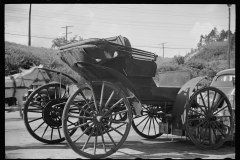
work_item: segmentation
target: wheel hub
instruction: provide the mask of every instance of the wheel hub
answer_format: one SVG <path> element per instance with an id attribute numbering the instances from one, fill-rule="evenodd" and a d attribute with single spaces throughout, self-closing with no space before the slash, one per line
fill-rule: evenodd
<path id="1" fill-rule="evenodd" d="M 217 120 L 216 116 L 212 115 L 211 115 L 208 117 L 209 121 L 216 121 Z"/>
<path id="2" fill-rule="evenodd" d="M 97 121 L 100 122 L 101 122 L 102 116 L 96 116 Z"/>
<path id="3" fill-rule="evenodd" d="M 61 114 L 62 116 L 62 105 L 54 106 L 59 103 L 62 103 L 57 100 L 52 100 L 54 101 L 49 102 L 43 110 L 43 118 L 46 124 L 47 123 L 49 126 L 54 127 L 58 127 L 62 125 Z"/>

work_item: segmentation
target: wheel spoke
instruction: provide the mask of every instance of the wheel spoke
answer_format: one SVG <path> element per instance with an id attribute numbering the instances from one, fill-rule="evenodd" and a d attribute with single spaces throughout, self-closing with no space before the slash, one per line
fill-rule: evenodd
<path id="1" fill-rule="evenodd" d="M 105 104 L 105 107 L 103 108 L 107 107 L 115 92 L 113 90 L 107 101 Z"/>
<path id="2" fill-rule="evenodd" d="M 48 89 L 50 88 L 47 88 L 47 90 L 48 98 L 51 99 Z"/>
<path id="3" fill-rule="evenodd" d="M 201 134 L 202 131 L 208 123 L 204 123 L 199 132 Z"/>
<path id="4" fill-rule="evenodd" d="M 61 139 L 61 135 L 60 130 L 58 125 L 57 129 L 58 127 L 58 131 L 60 139 Z"/>
<path id="5" fill-rule="evenodd" d="M 82 107 L 77 104 L 75 104 L 78 108 L 79 109 L 83 110 L 84 112 L 90 114 L 88 115 L 93 116 L 92 113 L 91 113 L 84 109 L 84 107 L 87 105 L 85 105 Z"/>
<path id="6" fill-rule="evenodd" d="M 48 125 L 47 125 L 42 136 L 43 137 L 46 132 L 46 131 L 48 127 Z"/>
<path id="7" fill-rule="evenodd" d="M 202 139 L 203 141 L 204 142 L 207 131 L 208 125 L 209 127 L 209 122 L 207 122 L 205 129 L 205 131 Z"/>
<path id="8" fill-rule="evenodd" d="M 153 123 L 155 134 L 156 136 L 156 130 L 154 121 L 154 117 L 153 120 L 152 119 Z"/>
<path id="9" fill-rule="evenodd" d="M 195 125 L 193 129 L 195 129 L 197 127 L 198 127 L 205 122 L 206 122 L 206 120 L 205 120 L 201 122 L 197 125 L 196 126 Z M 207 123 L 208 123 L 209 122 L 207 122 Z"/>
<path id="10" fill-rule="evenodd" d="M 124 100 L 123 99 L 122 97 L 119 101 L 112 105 L 110 109 L 103 114 L 103 117 L 107 114 L 120 103 Z M 105 105 L 104 109 L 102 110 L 105 110 L 107 106 Z"/>
<path id="11" fill-rule="evenodd" d="M 229 106 L 226 106 L 224 107 L 213 114 L 214 115 L 218 114 L 220 112 Z"/>
<path id="12" fill-rule="evenodd" d="M 228 128 L 229 130 L 230 128 L 230 126 L 225 125 L 225 124 L 218 121 L 215 121 L 215 122 Z"/>
<path id="13" fill-rule="evenodd" d="M 29 123 L 42 119 L 42 117 L 36 119 L 34 119 L 30 121 L 27 122 Z"/>
<path id="14" fill-rule="evenodd" d="M 150 129 L 152 118 L 150 118 L 150 122 L 149 127 L 148 134 L 149 136 Z"/>
<path id="15" fill-rule="evenodd" d="M 146 112 L 149 111 L 149 108 L 143 105 L 142 106 L 145 110 L 146 108 Z"/>
<path id="16" fill-rule="evenodd" d="M 206 110 L 205 112 L 199 104 L 199 107 L 204 114 L 206 114 Z"/>
<path id="17" fill-rule="evenodd" d="M 213 107 L 216 96 L 217 92 L 216 94 L 216 90 L 214 93 L 213 101 L 212 99 L 211 111 L 213 111 Z"/>
<path id="18" fill-rule="evenodd" d="M 210 103 L 209 96 L 210 98 L 209 91 L 209 90 L 207 90 L 208 98 L 208 108 L 210 111 Z"/>
<path id="19" fill-rule="evenodd" d="M 142 133 L 145 128 L 150 118 L 149 116 L 148 119 L 144 126 L 143 131 L 142 129 Z"/>
<path id="20" fill-rule="evenodd" d="M 113 119 L 111 120 L 110 121 L 110 122 L 118 124 L 119 123 L 123 123 L 127 124 L 129 122 L 118 120 Z"/>
<path id="21" fill-rule="evenodd" d="M 89 104 L 87 99 L 83 93 L 84 92 L 80 91 L 81 96 L 82 96 L 87 104 L 91 109 L 93 112 L 94 110 L 90 104 Z"/>
<path id="22" fill-rule="evenodd" d="M 114 128 L 111 126 L 107 124 L 106 125 L 110 128 L 111 128 L 122 136 L 125 136 L 115 128 Z"/>
<path id="23" fill-rule="evenodd" d="M 114 128 L 117 129 L 127 124 L 128 123 L 125 123 L 120 125 L 116 127 Z M 112 129 L 110 130 L 109 131 L 109 132 L 114 130 Z"/>
<path id="24" fill-rule="evenodd" d="M 201 99 L 204 105 L 205 109 L 205 114 L 208 110 L 205 103 L 204 99 L 201 92 L 200 93 Z"/>
<path id="25" fill-rule="evenodd" d="M 119 114 L 121 120 L 123 118 L 121 114 Z"/>
<path id="26" fill-rule="evenodd" d="M 95 125 L 91 132 L 89 136 L 82 149 L 83 152 L 90 139 L 96 127 Z"/>
<path id="27" fill-rule="evenodd" d="M 43 122 L 32 132 L 34 132 L 42 126 L 45 122 Z"/>
<path id="28" fill-rule="evenodd" d="M 107 115 L 104 114 L 103 117 L 106 118 L 110 117 L 114 115 L 117 115 L 121 113 L 125 113 L 129 111 L 128 110 L 124 110 L 122 111 L 121 111 Z"/>
<path id="29" fill-rule="evenodd" d="M 79 139 L 90 129 L 91 129 L 94 124 L 92 123 L 89 127 L 85 129 L 81 135 L 74 141 L 74 143 Z"/>
<path id="30" fill-rule="evenodd" d="M 136 116 L 132 119 L 136 119 L 147 115 L 149 114 L 145 114 L 140 116 Z"/>
<path id="31" fill-rule="evenodd" d="M 221 97 L 217 103 L 213 108 L 213 112 L 217 109 L 221 102 L 223 101 L 224 97 Z"/>
<path id="32" fill-rule="evenodd" d="M 103 147 L 106 154 L 106 147 L 104 139 L 103 134 L 101 127 L 99 127 L 100 132 L 101 134 Z"/>
<path id="33" fill-rule="evenodd" d="M 51 141 L 52 139 L 53 133 L 53 129 L 52 127 L 51 134 Z"/>
<path id="34" fill-rule="evenodd" d="M 42 109 L 30 109 L 28 108 L 27 112 L 38 113 L 42 113 Z"/>
<path id="35" fill-rule="evenodd" d="M 103 96 L 104 94 L 104 81 L 102 84 L 101 95 L 99 104 L 100 106 L 100 113 L 102 109 Z"/>
<path id="36" fill-rule="evenodd" d="M 70 123 L 72 124 L 70 125 L 74 125 L 76 124 L 72 122 L 68 119 L 66 120 Z M 68 126 L 70 126 L 69 124 Z"/>
<path id="37" fill-rule="evenodd" d="M 96 147 L 98 134 L 98 129 L 96 127 L 96 132 L 94 144 L 94 156 L 96 153 Z"/>
<path id="38" fill-rule="evenodd" d="M 225 138 L 225 135 L 222 131 L 218 126 L 217 123 L 216 125 L 214 121 L 213 123 L 217 128 L 220 133 L 221 133 L 224 138 Z"/>
<path id="39" fill-rule="evenodd" d="M 99 112 L 97 104 L 96 97 L 94 91 L 91 93 L 93 94 L 93 98 L 95 109 L 98 113 Z"/>
<path id="40" fill-rule="evenodd" d="M 141 122 L 136 125 L 136 127 L 142 123 L 147 117 L 148 119 L 148 116 L 146 116 Z"/>
<path id="41" fill-rule="evenodd" d="M 115 147 L 116 145 L 116 144 L 112 137 L 107 130 L 106 132 L 113 143 Z M 101 125 L 103 126 L 104 130 L 106 130 L 105 126 L 102 124 Z"/>
<path id="42" fill-rule="evenodd" d="M 217 137 L 213 123 L 211 123 L 212 129 L 216 139 L 217 139 Z"/>
<path id="43" fill-rule="evenodd" d="M 79 116 L 72 115 L 68 115 L 68 117 L 79 118 L 92 120 L 94 119 L 91 117 Z"/>
<path id="44" fill-rule="evenodd" d="M 211 132 L 211 125 L 210 122 L 208 128 L 209 126 L 209 137 L 210 145 L 212 145 L 212 141 Z"/>
<path id="45" fill-rule="evenodd" d="M 70 131 L 76 129 L 80 127 L 82 127 L 93 122 L 90 121 L 85 123 L 84 123 L 76 126 L 68 129 L 68 131 Z"/>
<path id="46" fill-rule="evenodd" d="M 157 117 L 154 117 L 154 119 L 158 125 Z M 160 118 L 159 121 L 161 122 Z"/>

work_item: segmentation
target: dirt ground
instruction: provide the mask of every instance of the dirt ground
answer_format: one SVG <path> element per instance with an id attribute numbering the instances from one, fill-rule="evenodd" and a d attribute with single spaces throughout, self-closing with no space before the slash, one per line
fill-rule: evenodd
<path id="1" fill-rule="evenodd" d="M 235 159 L 235 146 L 225 144 L 216 150 L 202 150 L 198 148 L 189 140 L 185 137 L 181 137 L 169 135 L 163 135 L 159 138 L 153 140 L 145 139 L 141 137 L 132 129 L 131 129 L 128 137 L 123 146 L 114 154 L 106 158 L 117 159 L 163 159 L 167 158 L 178 159 L 193 159 L 197 158 L 206 159 L 222 159 L 226 158 Z M 5 155 L 7 159 L 53 159 L 85 159 L 85 158 L 75 153 L 68 145 L 66 141 L 59 144 L 49 145 L 51 144 L 45 144 L 33 138 L 28 132 L 25 126 L 23 121 L 20 117 L 18 112 L 13 112 L 9 113 L 5 112 Z"/>

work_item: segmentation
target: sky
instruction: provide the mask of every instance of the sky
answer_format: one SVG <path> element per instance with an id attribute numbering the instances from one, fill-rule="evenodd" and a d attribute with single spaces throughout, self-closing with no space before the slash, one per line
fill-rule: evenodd
<path id="1" fill-rule="evenodd" d="M 67 25 L 67 36 L 68 40 L 76 35 L 84 39 L 93 38 L 106 38 L 121 35 L 129 39 L 132 47 L 154 53 L 158 55 L 171 58 L 178 55 L 184 56 L 193 49 L 197 47 L 201 35 L 208 35 L 215 26 L 219 32 L 222 30 L 228 30 L 229 20 L 229 9 L 227 4 L 31 4 L 31 46 L 38 47 L 51 48 L 53 39 L 59 37 L 66 36 L 66 27 Z M 28 45 L 29 19 L 29 14 L 30 4 L 5 4 L 5 41 L 12 42 L 19 44 Z M 236 19 L 235 4 L 232 4 L 230 12 L 230 29 L 234 34 L 236 25 Z"/>

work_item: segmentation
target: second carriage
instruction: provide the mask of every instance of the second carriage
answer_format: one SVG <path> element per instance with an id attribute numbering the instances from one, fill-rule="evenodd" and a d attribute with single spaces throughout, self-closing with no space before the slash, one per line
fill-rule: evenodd
<path id="1" fill-rule="evenodd" d="M 131 127 L 141 136 L 148 139 L 153 139 L 159 137 L 164 133 L 177 135 L 188 136 L 197 147 L 204 149 L 215 149 L 221 146 L 225 142 L 232 139 L 234 126 L 233 121 L 233 113 L 231 105 L 226 95 L 220 90 L 214 87 L 205 87 L 198 89 L 198 83 L 206 77 L 199 77 L 193 78 L 186 76 L 178 76 L 167 80 L 173 82 L 182 78 L 182 83 L 177 86 L 164 86 L 156 83 L 153 79 L 155 76 L 157 67 L 155 62 L 157 56 L 153 53 L 133 48 L 127 38 L 120 36 L 103 39 L 90 39 L 66 45 L 60 48 L 59 56 L 69 67 L 75 71 L 82 77 L 87 80 L 87 84 L 82 84 L 65 74 L 58 72 L 61 76 L 68 76 L 78 88 L 73 94 L 69 94 L 66 86 L 60 82 L 47 84 L 40 87 L 30 95 L 24 109 L 24 121 L 27 128 L 31 135 L 38 140 L 45 143 L 58 143 L 66 140 L 70 147 L 79 155 L 89 158 L 103 158 L 109 156 L 117 151 L 123 144 L 127 138 Z M 49 95 L 49 90 L 54 90 L 54 94 Z"/>

